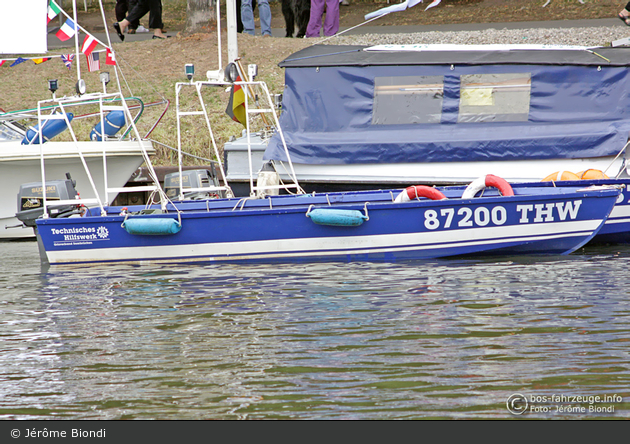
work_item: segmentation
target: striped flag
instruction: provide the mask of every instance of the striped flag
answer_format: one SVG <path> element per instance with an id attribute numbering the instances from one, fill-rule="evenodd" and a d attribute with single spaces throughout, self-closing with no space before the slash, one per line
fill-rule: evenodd
<path id="1" fill-rule="evenodd" d="M 47 23 L 48 23 L 55 17 L 60 13 L 61 9 L 54 1 L 55 0 L 50 0 L 47 13 Z"/>
<path id="2" fill-rule="evenodd" d="M 245 109 L 245 93 L 241 85 L 233 84 L 231 90 L 227 108 L 226 109 L 226 114 L 233 120 L 240 123 L 246 127 L 247 125 L 247 119 Z M 236 81 L 240 83 L 241 79 L 239 75 L 236 80 Z"/>
<path id="3" fill-rule="evenodd" d="M 106 58 L 105 62 L 107 65 L 111 65 L 115 66 L 117 64 L 116 61 L 115 53 L 113 53 L 108 47 L 106 50 Z"/>
<path id="4" fill-rule="evenodd" d="M 45 58 L 34 58 L 32 59 L 34 63 L 38 65 L 39 64 L 43 63 L 51 59 L 51 57 L 47 57 Z"/>
<path id="5" fill-rule="evenodd" d="M 7 60 L 1 59 L 0 60 L 0 66 L 2 66 L 6 61 Z"/>
<path id="6" fill-rule="evenodd" d="M 76 33 L 76 25 L 71 19 L 67 19 L 60 29 L 57 31 L 56 35 L 61 41 L 65 41 L 73 37 Z"/>
<path id="7" fill-rule="evenodd" d="M 81 50 L 86 56 L 90 55 L 95 48 L 97 46 L 98 42 L 93 36 L 88 34 L 89 35 L 86 35 L 82 45 L 82 49 Z"/>
<path id="8" fill-rule="evenodd" d="M 435 0 L 425 8 L 425 11 L 440 4 L 441 2 L 441 0 Z"/>
<path id="9" fill-rule="evenodd" d="M 100 60 L 99 53 L 97 52 L 92 52 L 88 55 L 86 55 L 87 63 L 88 68 L 89 72 L 100 70 Z"/>
<path id="10" fill-rule="evenodd" d="M 75 56 L 74 54 L 63 54 L 65 55 L 61 55 L 61 58 L 64 63 L 68 69 L 71 69 L 71 66 Z"/>

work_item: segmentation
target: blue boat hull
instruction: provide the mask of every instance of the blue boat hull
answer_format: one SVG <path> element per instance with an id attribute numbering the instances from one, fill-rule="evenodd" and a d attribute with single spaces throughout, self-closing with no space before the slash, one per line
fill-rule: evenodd
<path id="1" fill-rule="evenodd" d="M 45 261 L 54 264 L 109 262 L 182 261 L 206 262 L 217 261 L 391 261 L 434 258 L 475 254 L 569 254 L 587 243 L 601 228 L 617 200 L 618 190 L 576 191 L 540 188 L 528 191 L 529 195 L 499 196 L 457 200 L 455 193 L 446 200 L 434 201 L 424 199 L 394 204 L 395 193 L 388 191 L 340 193 L 312 196 L 278 196 L 255 200 L 226 199 L 175 203 L 179 214 L 172 207 L 168 213 L 119 216 L 120 208 L 108 208 L 110 216 L 90 215 L 80 218 L 38 219 L 36 230 Z M 123 223 L 127 219 L 168 219 L 181 221 L 181 230 L 174 234 L 157 236 L 128 233 Z M 314 223 L 306 214 L 314 208 L 360 212 L 366 216 L 365 221 L 358 226 L 342 226 Z M 129 207 L 131 213 L 140 209 Z"/>
<path id="2" fill-rule="evenodd" d="M 630 179 L 594 179 L 590 180 L 545 182 L 512 183 L 511 185 L 515 192 L 543 188 L 570 188 L 581 187 L 614 186 L 620 188 L 620 194 L 614 208 L 603 226 L 590 242 L 592 244 L 603 244 L 630 243 Z M 459 190 L 464 190 L 465 186 L 457 186 L 453 187 L 445 187 L 440 189 Z M 497 195 L 496 190 L 488 189 L 486 195 Z"/>

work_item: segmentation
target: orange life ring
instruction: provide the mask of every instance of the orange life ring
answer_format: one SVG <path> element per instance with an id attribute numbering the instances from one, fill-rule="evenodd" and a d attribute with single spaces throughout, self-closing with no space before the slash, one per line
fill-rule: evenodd
<path id="1" fill-rule="evenodd" d="M 560 171 L 553 173 L 541 180 L 544 182 L 549 181 L 565 181 L 580 180 L 580 177 L 574 173 L 573 173 L 569 171 Z"/>
<path id="2" fill-rule="evenodd" d="M 502 196 L 513 196 L 514 194 L 512 187 L 506 180 L 494 175 L 489 174 L 476 179 L 470 183 L 462 195 L 462 199 L 474 198 L 478 192 L 483 190 L 487 187 L 496 187 Z"/>
<path id="3" fill-rule="evenodd" d="M 608 179 L 609 178 L 603 171 L 594 169 L 590 169 L 576 173 L 579 178 L 579 179 L 586 180 Z"/>
<path id="4" fill-rule="evenodd" d="M 441 192 L 435 188 L 427 186 L 421 185 L 416 186 L 412 186 L 408 187 L 404 190 L 396 197 L 394 201 L 395 203 L 406 202 L 422 197 L 424 197 L 433 200 L 439 200 L 446 199 L 446 196 Z"/>

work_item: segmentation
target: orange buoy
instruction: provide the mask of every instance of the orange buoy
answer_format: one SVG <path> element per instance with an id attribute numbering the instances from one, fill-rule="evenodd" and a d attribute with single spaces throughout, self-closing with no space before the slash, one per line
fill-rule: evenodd
<path id="1" fill-rule="evenodd" d="M 569 171 L 558 171 L 542 179 L 543 183 L 545 181 L 561 181 L 580 180 L 579 176 Z"/>
<path id="2" fill-rule="evenodd" d="M 593 169 L 589 169 L 581 172 L 578 172 L 577 175 L 580 178 L 578 179 L 587 180 L 608 179 L 609 177 L 600 170 Z"/>

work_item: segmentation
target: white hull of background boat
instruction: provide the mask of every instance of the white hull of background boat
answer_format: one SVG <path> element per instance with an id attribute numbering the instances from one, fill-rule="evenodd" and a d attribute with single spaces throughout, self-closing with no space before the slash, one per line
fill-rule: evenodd
<path id="1" fill-rule="evenodd" d="M 40 145 L 21 145 L 19 140 L 15 142 L 1 142 L 0 147 L 0 186 L 5 192 L 0 195 L 0 240 L 27 238 L 35 238 L 32 228 L 25 228 L 15 217 L 17 195 L 21 184 L 42 181 L 40 150 Z M 82 152 L 100 196 L 105 196 L 105 189 L 103 159 L 103 147 L 107 152 L 108 188 L 123 188 L 133 173 L 144 161 L 140 144 L 136 141 L 107 141 L 102 144 L 98 142 L 78 142 L 78 149 Z M 77 183 L 76 187 L 82 198 L 91 199 L 95 196 L 74 142 L 58 142 L 52 141 L 42 144 L 46 160 L 45 167 L 46 180 L 64 179 L 68 172 Z M 143 145 L 150 155 L 154 152 L 150 142 L 144 140 Z M 109 193 L 106 204 L 111 202 L 116 198 L 116 193 Z"/>

